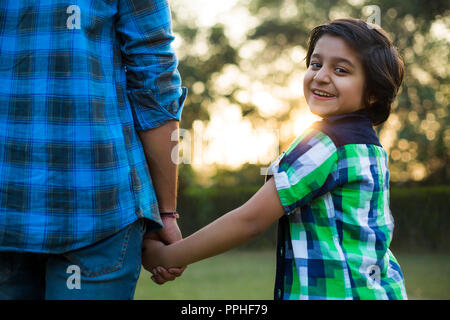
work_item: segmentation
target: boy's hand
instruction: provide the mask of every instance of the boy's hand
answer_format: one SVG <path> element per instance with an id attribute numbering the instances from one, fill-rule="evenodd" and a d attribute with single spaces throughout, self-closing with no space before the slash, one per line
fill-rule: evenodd
<path id="1" fill-rule="evenodd" d="M 154 238 L 155 237 L 151 235 L 147 235 L 143 240 L 143 244 L 142 245 L 143 249 L 142 254 L 142 264 L 145 269 L 150 272 L 156 267 L 161 264 L 160 259 L 158 259 L 158 250 L 159 250 L 166 245 L 159 240 Z"/>
<path id="2" fill-rule="evenodd" d="M 152 275 L 151 279 L 156 283 L 160 285 L 164 284 L 165 282 L 174 280 L 178 277 L 182 275 L 182 274 L 186 268 L 186 266 L 179 268 L 171 268 L 168 270 L 160 266 L 158 266 L 151 271 Z"/>

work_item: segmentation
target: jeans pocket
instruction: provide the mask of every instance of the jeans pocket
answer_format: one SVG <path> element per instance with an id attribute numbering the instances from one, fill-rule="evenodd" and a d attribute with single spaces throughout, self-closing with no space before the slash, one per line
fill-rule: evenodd
<path id="1" fill-rule="evenodd" d="M 66 259 L 73 264 L 78 266 L 82 274 L 87 277 L 95 277 L 110 273 L 119 269 L 122 267 L 127 249 L 130 236 L 135 227 L 141 228 L 141 224 L 137 221 L 111 236 L 92 245 L 63 254 Z"/>

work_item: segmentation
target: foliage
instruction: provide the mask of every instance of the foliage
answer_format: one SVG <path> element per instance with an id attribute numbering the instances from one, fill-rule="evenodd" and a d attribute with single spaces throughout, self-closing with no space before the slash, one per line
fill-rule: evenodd
<path id="1" fill-rule="evenodd" d="M 450 176 L 448 165 L 450 158 L 450 134 L 448 109 L 450 93 L 448 53 L 449 49 L 450 10 L 448 1 L 396 0 L 325 0 L 321 1 L 305 0 L 240 0 L 236 7 L 246 9 L 249 16 L 257 20 L 256 24 L 249 27 L 242 21 L 242 28 L 249 28 L 245 37 L 238 42 L 228 36 L 230 26 L 218 21 L 213 27 L 199 27 L 193 19 L 183 20 L 184 7 L 174 10 L 174 30 L 182 40 L 182 45 L 178 50 L 180 58 L 180 69 L 184 84 L 191 90 L 183 113 L 182 128 L 190 128 L 194 119 L 208 122 L 210 106 L 220 99 L 225 99 L 230 104 L 239 105 L 245 118 L 255 123 L 273 126 L 278 129 L 290 121 L 294 111 L 306 108 L 300 92 L 295 96 L 285 94 L 286 87 L 298 78 L 298 74 L 305 71 L 303 56 L 309 31 L 315 26 L 334 18 L 349 17 L 369 19 L 364 6 L 375 5 L 381 9 L 381 26 L 389 33 L 404 59 L 406 66 L 406 78 L 397 100 L 393 105 L 393 113 L 386 123 L 377 128 L 384 145 L 390 152 L 391 180 L 395 182 L 420 181 L 430 184 L 448 184 Z M 262 112 L 260 106 L 251 99 L 242 99 L 242 92 L 251 92 L 253 85 L 257 85 L 283 104 L 273 115 Z M 219 78 L 229 73 L 236 79 L 225 86 L 219 84 Z M 285 138 L 280 144 L 284 146 L 292 137 Z M 198 50 L 199 44 L 206 45 L 206 50 Z M 447 32 L 439 36 L 439 27 Z"/>
<path id="2" fill-rule="evenodd" d="M 394 235 L 392 245 L 394 248 L 405 249 L 423 249 L 437 251 L 444 251 L 450 249 L 450 243 L 447 232 L 450 228 L 450 217 L 449 213 L 450 203 L 450 186 L 431 186 L 427 187 L 401 188 L 391 188 L 391 202 L 390 206 L 395 222 Z"/>

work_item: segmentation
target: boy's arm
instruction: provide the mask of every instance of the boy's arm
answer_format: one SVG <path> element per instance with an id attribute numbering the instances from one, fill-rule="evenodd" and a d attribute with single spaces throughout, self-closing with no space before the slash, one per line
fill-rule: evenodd
<path id="1" fill-rule="evenodd" d="M 167 268 L 187 265 L 203 259 L 217 255 L 240 245 L 259 235 L 284 214 L 284 211 L 277 193 L 273 177 L 253 196 L 253 197 L 240 207 L 224 215 L 190 236 L 180 241 L 167 246 L 163 247 L 161 243 L 151 242 L 144 244 L 144 248 L 148 252 L 144 252 L 144 265 L 147 270 L 152 270 L 159 265 Z M 148 256 L 148 263 L 145 261 Z"/>

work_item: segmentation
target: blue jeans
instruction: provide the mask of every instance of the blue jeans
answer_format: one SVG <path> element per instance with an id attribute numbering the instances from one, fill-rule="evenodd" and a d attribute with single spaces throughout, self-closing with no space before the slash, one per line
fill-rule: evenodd
<path id="1" fill-rule="evenodd" d="M 0 299 L 15 299 L 26 300 L 30 299 L 67 300 L 79 299 L 86 300 L 120 300 L 126 300 L 133 299 L 137 281 L 141 270 L 141 263 L 142 241 L 144 233 L 144 223 L 141 219 L 113 235 L 90 246 L 62 254 L 46 254 L 19 252 L 0 252 Z"/>

